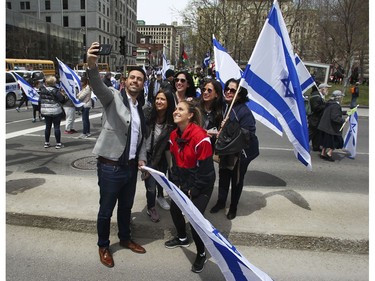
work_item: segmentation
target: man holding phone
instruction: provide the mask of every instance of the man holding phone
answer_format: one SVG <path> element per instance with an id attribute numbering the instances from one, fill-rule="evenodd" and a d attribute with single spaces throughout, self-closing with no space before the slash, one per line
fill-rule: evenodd
<path id="1" fill-rule="evenodd" d="M 145 121 L 141 105 L 137 102 L 137 98 L 142 92 L 146 75 L 141 67 L 134 67 L 130 69 L 125 84 L 125 88 L 120 92 L 112 87 L 107 87 L 100 78 L 97 63 L 100 46 L 99 42 L 93 42 L 87 52 L 87 59 L 88 67 L 87 72 L 93 91 L 102 103 L 104 109 L 102 130 L 92 152 L 97 155 L 97 167 L 98 183 L 100 190 L 99 210 L 97 220 L 98 242 L 100 260 L 106 267 L 114 267 L 114 262 L 109 247 L 110 225 L 112 213 L 117 202 L 117 210 L 118 236 L 120 240 L 120 246 L 127 248 L 136 253 L 146 253 L 145 249 L 132 240 L 130 228 L 131 212 L 135 195 L 138 167 L 146 165 L 146 148 L 144 138 L 146 131 Z"/>

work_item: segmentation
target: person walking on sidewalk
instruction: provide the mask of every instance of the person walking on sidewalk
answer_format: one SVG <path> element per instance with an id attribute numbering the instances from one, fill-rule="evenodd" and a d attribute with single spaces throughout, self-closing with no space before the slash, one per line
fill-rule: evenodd
<path id="1" fill-rule="evenodd" d="M 45 86 L 41 87 L 40 95 L 41 105 L 41 114 L 45 119 L 45 139 L 44 148 L 50 148 L 50 138 L 52 123 L 54 127 L 54 133 L 56 141 L 55 149 L 61 149 L 63 146 L 61 142 L 61 134 L 60 125 L 63 113 L 63 110 L 61 104 L 64 98 L 60 90 L 56 86 L 56 82 L 57 80 L 55 76 L 47 76 L 45 80 Z"/>
<path id="2" fill-rule="evenodd" d="M 91 90 L 92 92 L 87 76 L 82 76 L 81 81 L 82 90 L 78 93 L 77 98 L 84 104 L 82 108 L 82 115 L 83 129 L 82 134 L 78 137 L 82 139 L 86 138 L 91 136 L 90 131 L 90 126 L 89 113 L 92 105 L 91 98 Z"/>
<path id="3" fill-rule="evenodd" d="M 175 127 L 173 119 L 173 112 L 175 108 L 175 102 L 173 93 L 166 89 L 159 89 L 158 93 L 155 96 L 152 105 L 144 108 L 146 123 L 148 130 L 148 136 L 146 142 L 148 166 L 161 172 L 166 173 L 169 167 L 167 158 L 170 154 L 168 142 L 170 133 Z M 156 199 L 161 208 L 169 211 L 170 207 L 163 194 L 163 188 L 157 183 L 155 179 L 146 172 L 144 180 L 145 181 L 147 204 L 147 213 L 153 222 L 158 222 L 160 219 L 159 215 L 155 207 Z"/>
<path id="4" fill-rule="evenodd" d="M 174 121 L 177 127 L 170 135 L 170 149 L 172 156 L 172 164 L 170 179 L 177 186 L 188 196 L 199 211 L 203 214 L 209 201 L 214 187 L 215 177 L 212 148 L 209 137 L 204 129 L 200 126 L 201 118 L 199 109 L 195 102 L 183 100 L 179 102 L 173 114 Z M 178 247 L 188 247 L 190 243 L 187 236 L 185 219 L 183 214 L 174 201 L 172 199 L 170 210 L 171 216 L 175 227 L 177 231 L 177 237 L 165 242 L 165 247 L 171 249 Z M 196 246 L 197 251 L 197 255 L 191 270 L 196 273 L 202 272 L 206 259 L 205 247 L 203 242 L 192 226 L 191 228 L 192 236 Z"/>
<path id="5" fill-rule="evenodd" d="M 131 210 L 133 206 L 136 188 L 138 168 L 146 164 L 146 148 L 144 138 L 146 134 L 146 127 L 142 108 L 137 101 L 138 95 L 142 93 L 146 75 L 141 67 L 129 67 L 125 88 L 120 92 L 112 87 L 107 87 L 100 78 L 97 64 L 98 58 L 96 54 L 99 50 L 99 43 L 94 41 L 87 51 L 87 61 L 88 67 L 87 72 L 91 87 L 103 106 L 102 129 L 92 152 L 97 156 L 97 168 L 98 182 L 100 193 L 99 208 L 97 220 L 97 224 L 99 255 L 101 263 L 108 267 L 114 267 L 114 260 L 109 249 L 110 243 L 110 231 L 111 219 L 114 208 L 117 202 L 117 214 L 118 236 L 121 246 L 129 249 L 136 253 L 142 254 L 146 252 L 144 248 L 132 240 L 130 227 L 131 219 Z"/>

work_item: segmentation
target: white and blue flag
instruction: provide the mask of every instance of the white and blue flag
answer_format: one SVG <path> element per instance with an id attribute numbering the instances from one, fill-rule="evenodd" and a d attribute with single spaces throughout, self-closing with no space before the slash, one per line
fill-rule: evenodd
<path id="1" fill-rule="evenodd" d="M 76 107 L 80 107 L 84 105 L 77 97 L 77 92 L 81 91 L 81 84 L 79 76 L 70 68 L 57 58 L 56 58 L 58 62 L 59 66 L 59 71 L 61 86 Z"/>
<path id="2" fill-rule="evenodd" d="M 228 53 L 224 47 L 218 42 L 213 35 L 213 44 L 215 60 L 215 65 L 216 77 L 220 82 L 224 89 L 225 82 L 232 78 L 239 79 L 242 77 L 243 73 L 241 69 L 233 59 Z M 250 100 L 247 104 L 256 119 L 257 120 L 281 136 L 282 134 L 282 128 L 280 124 L 276 118 L 263 106 L 251 95 L 248 88 L 249 98 Z"/>
<path id="3" fill-rule="evenodd" d="M 356 155 L 357 140 L 358 126 L 358 115 L 357 111 L 354 111 L 354 113 L 350 115 L 349 120 L 349 127 L 344 138 L 344 149 L 345 149 L 351 154 L 347 157 L 354 159 Z"/>
<path id="4" fill-rule="evenodd" d="M 237 250 L 235 246 L 230 243 L 200 212 L 191 201 L 178 187 L 168 180 L 164 174 L 151 168 L 144 166 L 143 168 L 149 172 L 154 178 L 164 189 L 184 214 L 199 235 L 208 250 L 222 272 L 227 281 L 236 281 L 240 280 L 245 281 L 272 281 L 272 279 L 265 273 L 253 265 Z"/>
<path id="5" fill-rule="evenodd" d="M 306 115 L 301 87 L 296 66 L 295 58 L 287 29 L 278 4 L 277 0 L 275 0 L 258 39 L 243 76 L 241 80 L 240 85 L 247 88 L 253 98 L 277 118 L 289 140 L 293 145 L 296 158 L 311 170 L 312 169 Z"/>
<path id="6" fill-rule="evenodd" d="M 163 80 L 166 79 L 166 74 L 165 76 L 166 71 L 170 68 L 170 66 L 168 62 L 164 53 L 163 52 L 162 59 L 163 59 L 162 70 L 161 69 L 162 73 L 162 78 Z"/>
<path id="7" fill-rule="evenodd" d="M 295 55 L 295 59 L 297 72 L 301 87 L 302 94 L 306 92 L 309 89 L 316 83 L 308 70 L 300 58 L 296 53 Z"/>
<path id="8" fill-rule="evenodd" d="M 203 68 L 207 68 L 209 66 L 211 57 L 210 56 L 210 52 L 207 52 L 203 60 Z"/>
<path id="9" fill-rule="evenodd" d="M 39 99 L 39 95 L 37 92 L 25 79 L 15 72 L 14 73 L 18 79 L 18 83 L 22 89 L 25 93 L 29 101 L 36 103 L 38 103 Z"/>

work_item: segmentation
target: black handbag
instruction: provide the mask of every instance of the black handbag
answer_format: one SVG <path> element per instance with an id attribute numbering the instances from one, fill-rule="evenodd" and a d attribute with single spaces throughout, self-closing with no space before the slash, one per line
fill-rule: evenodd
<path id="1" fill-rule="evenodd" d="M 247 129 L 241 128 L 239 122 L 233 121 L 228 120 L 225 124 L 221 131 L 215 144 L 215 153 L 220 156 L 221 155 L 226 155 L 239 153 L 243 149 L 248 148 L 250 143 L 250 133 Z"/>

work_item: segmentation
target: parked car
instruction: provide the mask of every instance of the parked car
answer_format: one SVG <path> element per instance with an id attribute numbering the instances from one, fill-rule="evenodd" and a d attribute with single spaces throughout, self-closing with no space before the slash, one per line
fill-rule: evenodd
<path id="1" fill-rule="evenodd" d="M 12 72 L 14 72 L 21 76 L 22 77 L 33 86 L 33 81 L 38 80 L 42 82 L 44 81 L 45 76 L 43 72 L 39 70 L 12 70 Z"/>
<path id="2" fill-rule="evenodd" d="M 11 72 L 6 72 L 6 106 L 7 108 L 11 108 L 16 106 L 16 102 L 22 98 L 22 91 L 17 81 L 17 79 L 15 75 Z"/>

